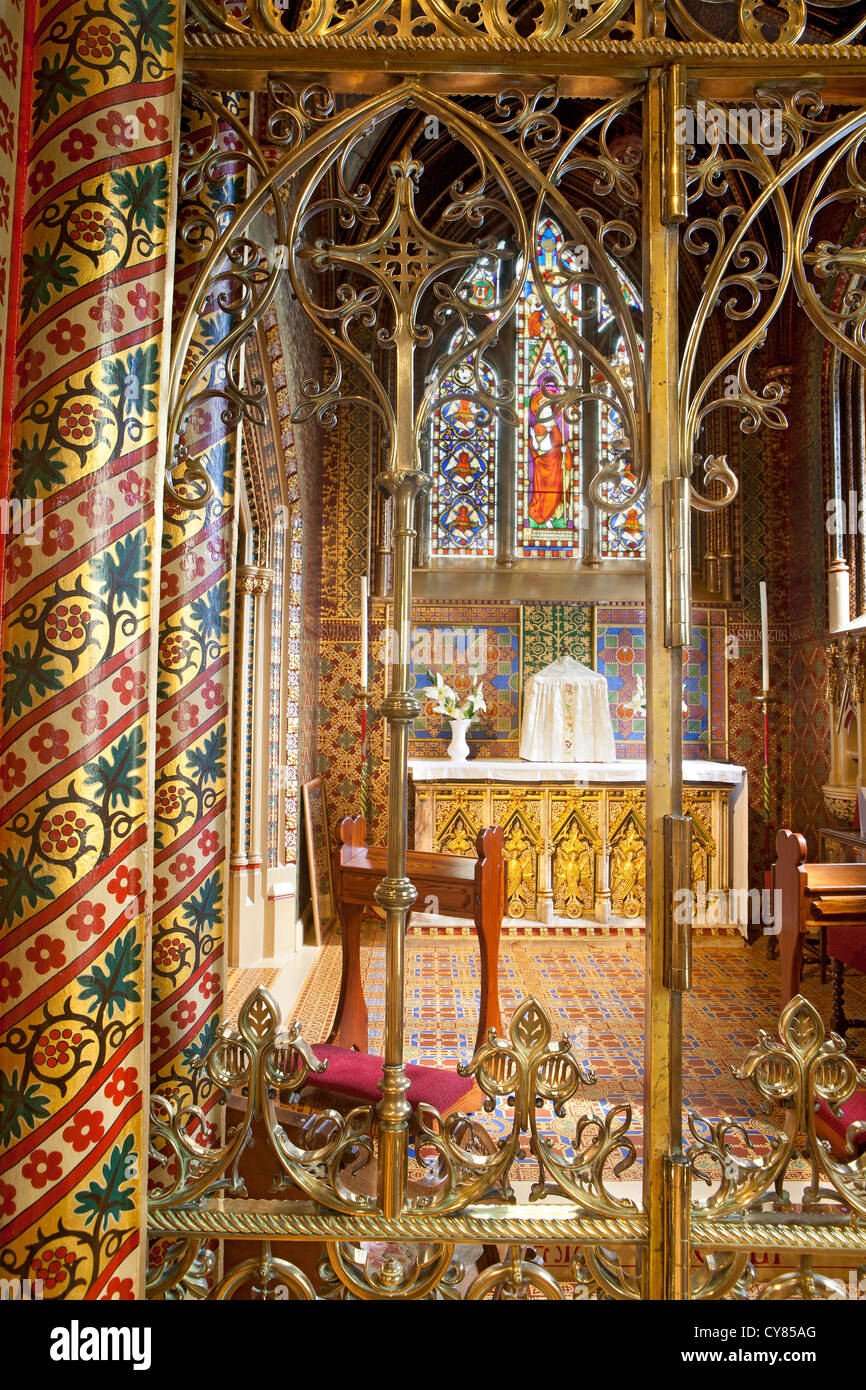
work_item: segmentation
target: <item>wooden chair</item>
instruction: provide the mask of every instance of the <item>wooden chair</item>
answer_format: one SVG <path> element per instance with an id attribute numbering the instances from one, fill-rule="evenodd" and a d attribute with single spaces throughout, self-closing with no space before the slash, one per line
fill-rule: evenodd
<path id="1" fill-rule="evenodd" d="M 377 1104 L 384 1058 L 368 1052 L 367 1010 L 360 971 L 360 935 L 364 909 L 375 905 L 375 889 L 387 873 L 387 850 L 366 845 L 366 820 L 361 816 L 344 818 L 339 824 L 340 847 L 335 860 L 335 898 L 342 931 L 342 970 L 340 996 L 328 1042 L 311 1046 L 315 1057 L 328 1065 L 324 1073 L 308 1079 L 304 1095 L 312 1107 L 337 1095 L 351 1103 Z M 475 859 L 443 854 L 409 851 L 406 870 L 417 890 L 419 903 L 435 900 L 439 914 L 473 917 L 481 951 L 481 998 L 475 1048 L 485 1042 L 490 1029 L 501 1032 L 498 986 L 499 937 L 505 906 L 505 887 L 502 828 L 492 827 L 478 831 Z M 420 1104 L 432 1105 L 444 1118 L 458 1111 L 469 1115 L 481 1106 L 485 1097 L 473 1079 L 443 1068 L 406 1063 L 406 1074 L 410 1084 L 406 1097 L 415 1115 Z"/>
<path id="2" fill-rule="evenodd" d="M 785 1007 L 799 990 L 804 942 L 808 931 L 826 932 L 827 954 L 832 955 L 830 945 L 832 934 L 846 928 L 861 933 L 866 943 L 866 864 L 807 863 L 807 844 L 802 835 L 782 828 L 776 838 L 777 859 L 774 868 L 774 885 L 781 893 L 781 922 L 779 936 L 781 963 L 781 1008 Z"/>
<path id="3" fill-rule="evenodd" d="M 831 1026 L 834 1031 L 845 1037 L 849 1028 L 866 1028 L 866 1018 L 847 1018 L 844 1006 L 844 971 L 846 966 L 866 975 L 866 924 L 831 925 L 827 933 L 827 953 L 831 963 L 833 992 Z"/>
<path id="4" fill-rule="evenodd" d="M 480 949 L 480 1006 L 475 1048 L 483 1044 L 491 1027 L 501 1033 L 498 987 L 499 939 L 505 908 L 505 870 L 502 828 L 494 826 L 479 831 L 476 842 L 477 859 L 429 852 L 410 851 L 407 855 L 407 874 L 417 890 L 419 906 L 432 901 L 438 914 L 473 918 Z M 340 846 L 335 857 L 334 874 L 335 897 L 342 933 L 342 974 L 339 1000 L 329 1043 L 339 1038 L 340 1045 L 366 1052 L 368 1043 L 367 1011 L 361 983 L 360 960 L 361 924 L 365 908 L 376 906 L 375 889 L 387 874 L 387 851 L 383 848 L 366 845 L 366 820 L 361 816 L 344 818 L 339 825 Z"/>
<path id="5" fill-rule="evenodd" d="M 374 889 L 386 874 L 386 850 L 365 844 L 366 824 L 363 817 L 345 818 L 340 825 L 341 848 L 336 861 L 335 892 L 342 929 L 342 982 L 335 1020 L 328 1042 L 312 1045 L 312 1053 L 327 1066 L 323 1072 L 309 1077 L 299 1095 L 281 1087 L 280 1102 L 297 1113 L 299 1105 L 307 1117 L 321 1108 L 348 1110 L 359 1104 L 378 1105 L 384 1058 L 367 1052 L 367 1013 L 360 972 L 360 929 L 364 908 L 375 904 Z M 476 860 L 436 854 L 409 852 L 408 872 L 422 900 L 436 895 L 440 912 L 473 916 L 481 945 L 481 1013 L 477 1042 L 485 1040 L 489 1027 L 501 1031 L 498 997 L 498 942 L 505 901 L 502 829 L 496 826 L 478 833 Z M 444 1119 L 459 1111 L 471 1117 L 486 1099 L 473 1077 L 462 1077 L 456 1071 L 410 1063 L 405 1064 L 409 1087 L 405 1095 L 412 1109 L 411 1130 L 421 1104 L 433 1106 Z M 465 1126 L 458 1125 L 453 1136 L 463 1147 L 483 1153 L 495 1153 L 496 1143 L 488 1133 L 469 1119 Z M 495 1246 L 484 1257 L 496 1260 Z M 303 1131 L 304 1118 L 295 1121 Z"/>

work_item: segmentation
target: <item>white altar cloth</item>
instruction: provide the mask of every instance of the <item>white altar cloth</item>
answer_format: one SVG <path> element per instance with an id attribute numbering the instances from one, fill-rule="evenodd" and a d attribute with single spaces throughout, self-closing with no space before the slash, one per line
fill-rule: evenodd
<path id="1" fill-rule="evenodd" d="M 582 761 L 607 762 L 615 759 L 616 753 L 606 678 L 567 655 L 563 655 L 530 678 L 526 686 L 520 748 L 521 759 L 537 762 L 559 761 L 571 764 Z"/>
<path id="2" fill-rule="evenodd" d="M 626 759 L 604 762 L 525 762 L 518 759 L 491 759 L 479 758 L 458 762 L 445 758 L 430 759 L 410 759 L 409 766 L 413 779 L 417 782 L 435 781 L 556 782 L 571 784 L 638 784 L 646 781 L 646 762 L 642 759 Z M 737 765 L 701 760 L 683 760 L 683 782 L 700 785 L 709 783 L 737 786 L 746 778 L 746 768 Z"/>

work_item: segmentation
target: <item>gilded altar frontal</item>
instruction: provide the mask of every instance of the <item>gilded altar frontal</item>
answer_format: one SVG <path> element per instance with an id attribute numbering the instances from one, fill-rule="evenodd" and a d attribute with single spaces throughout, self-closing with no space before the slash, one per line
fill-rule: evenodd
<path id="1" fill-rule="evenodd" d="M 853 0 L 206 0 L 0 0 L 0 692 L 0 1301 L 89 1304 L 86 1317 L 54 1309 L 44 1330 L 49 1359 L 159 1367 L 161 1332 L 99 1302 L 211 1304 L 221 1301 L 665 1303 L 678 1331 L 661 1358 L 828 1365 L 817 1313 L 773 1310 L 778 1302 L 858 1302 L 866 1292 L 866 4 Z"/>

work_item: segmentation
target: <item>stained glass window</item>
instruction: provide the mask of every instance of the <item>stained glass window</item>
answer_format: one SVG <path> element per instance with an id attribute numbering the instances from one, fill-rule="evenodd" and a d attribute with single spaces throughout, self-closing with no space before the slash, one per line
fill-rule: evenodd
<path id="1" fill-rule="evenodd" d="M 493 557 L 495 552 L 496 425 L 491 413 L 472 401 L 471 394 L 475 374 L 472 356 L 460 360 L 439 386 L 439 405 L 433 419 L 432 518 L 432 553 L 436 556 Z M 496 270 L 493 262 L 483 261 L 462 280 L 457 293 L 483 311 L 496 302 Z M 479 374 L 486 390 L 494 387 L 493 371 L 485 365 Z M 467 391 L 467 397 L 460 397 L 461 388 Z"/>
<path id="2" fill-rule="evenodd" d="M 601 554 L 603 558 L 640 557 L 645 556 L 645 495 L 640 495 L 627 510 L 609 516 L 602 512 L 601 541 Z M 617 465 L 617 444 L 622 438 L 622 423 L 619 412 L 612 401 L 611 405 L 603 404 L 600 409 L 600 438 L 602 466 Z M 606 494 L 611 500 L 624 501 L 636 492 L 637 478 L 630 464 L 618 464 L 622 482 Z M 628 357 L 623 339 L 619 338 L 610 360 L 629 392 L 633 386 Z"/>
<path id="3" fill-rule="evenodd" d="M 595 373 L 588 384 L 610 396 L 610 404 L 584 405 L 583 419 L 592 425 L 581 440 L 580 411 L 557 410 L 557 397 L 578 385 L 587 364 L 557 332 L 536 285 L 533 265 L 516 267 L 523 284 L 514 325 L 516 401 L 518 416 L 516 444 L 516 554 L 524 558 L 580 558 L 586 539 L 586 486 L 601 466 L 615 464 L 622 480 L 608 496 L 620 502 L 636 492 L 637 480 L 616 448 L 624 433 L 615 398 L 601 373 Z M 474 364 L 468 356 L 441 381 L 432 431 L 431 552 L 432 557 L 494 557 L 497 547 L 495 508 L 498 443 L 496 422 L 470 398 Z M 583 291 L 563 272 L 582 269 L 557 224 L 547 217 L 538 228 L 538 260 L 543 281 L 558 310 L 577 325 L 578 294 L 586 293 L 599 302 L 598 312 L 588 329 L 600 343 L 611 341 L 614 315 L 595 288 Z M 600 517 L 600 552 L 603 559 L 642 557 L 645 553 L 645 499 L 635 497 L 633 505 L 614 517 Z M 491 317 L 499 293 L 497 262 L 483 258 L 459 284 L 458 294 Z M 632 383 L 625 343 L 618 337 L 610 360 L 630 392 Z M 639 312 L 641 301 L 616 266 L 624 303 Z M 485 387 L 493 386 L 493 370 L 485 366 L 482 378 Z"/>

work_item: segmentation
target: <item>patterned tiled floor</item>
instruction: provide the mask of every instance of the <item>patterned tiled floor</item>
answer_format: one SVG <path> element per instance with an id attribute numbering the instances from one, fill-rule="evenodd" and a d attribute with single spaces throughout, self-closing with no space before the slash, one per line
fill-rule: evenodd
<path id="1" fill-rule="evenodd" d="M 531 939 L 503 936 L 500 963 L 500 998 L 504 1020 L 531 993 L 548 1013 L 555 1031 L 567 1033 L 597 1074 L 597 1085 L 569 1103 L 565 1120 L 548 1119 L 541 1130 L 552 1138 L 555 1133 L 567 1154 L 577 1115 L 603 1112 L 627 1100 L 633 1107 L 632 1138 L 641 1153 L 644 998 L 643 942 L 638 940 Z M 743 1122 L 759 1153 L 767 1152 L 766 1135 L 782 1118 L 761 1116 L 751 1087 L 731 1076 L 731 1067 L 743 1059 L 762 1028 L 775 1032 L 779 1005 L 779 962 L 768 962 L 763 941 L 750 948 L 736 938 L 695 943 L 693 987 L 684 1004 L 683 1037 L 684 1105 L 711 1120 L 725 1114 Z M 406 1058 L 449 1068 L 470 1057 L 477 1021 L 479 984 L 478 957 L 474 942 L 462 937 L 427 937 L 411 932 L 406 942 Z M 293 1012 L 310 1042 L 325 1039 L 336 1007 L 340 969 L 340 940 L 330 936 Z M 370 1052 L 381 1051 L 384 1010 L 384 934 L 380 925 L 367 925 L 362 950 L 362 972 L 369 1016 Z M 829 1021 L 830 987 L 819 985 L 817 966 L 809 965 L 801 989 Z M 502 1106 L 482 1121 L 496 1134 L 510 1129 L 510 1111 Z M 866 1013 L 866 997 L 853 976 L 847 989 L 852 1013 Z M 852 1053 L 866 1046 L 866 1034 L 851 1034 Z"/>
<path id="2" fill-rule="evenodd" d="M 230 967 L 227 973 L 226 994 L 224 1009 L 224 1017 L 226 1021 L 234 1023 L 243 1003 L 252 991 L 260 986 L 270 989 L 280 974 L 279 969 L 269 968 L 242 968 Z"/>

